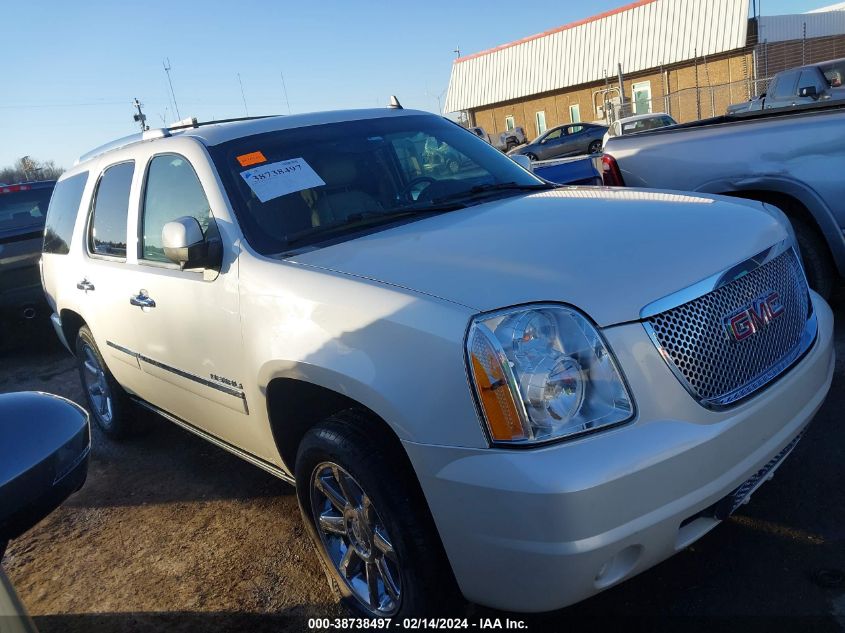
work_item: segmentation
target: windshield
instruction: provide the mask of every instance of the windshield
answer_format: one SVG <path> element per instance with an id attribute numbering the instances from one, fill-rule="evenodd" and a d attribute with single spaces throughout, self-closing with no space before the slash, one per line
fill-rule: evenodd
<path id="1" fill-rule="evenodd" d="M 246 137 L 210 148 L 248 242 L 259 252 L 266 255 L 288 252 L 329 240 L 338 239 L 394 223 L 475 204 L 492 196 L 512 195 L 524 189 L 549 187 L 478 137 L 439 116 L 407 115 L 335 123 L 277 131 Z"/>
<path id="2" fill-rule="evenodd" d="M 52 187 L 47 187 L 22 191 L 18 190 L 4 193 L 0 186 L 0 231 L 13 230 L 23 228 L 36 227 L 43 225 L 52 191 Z"/>

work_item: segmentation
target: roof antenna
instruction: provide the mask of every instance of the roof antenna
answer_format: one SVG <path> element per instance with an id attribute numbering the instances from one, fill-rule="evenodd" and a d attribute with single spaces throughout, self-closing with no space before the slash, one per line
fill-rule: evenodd
<path id="1" fill-rule="evenodd" d="M 403 109 L 403 107 L 395 95 L 391 95 L 388 106 L 391 109 Z"/>

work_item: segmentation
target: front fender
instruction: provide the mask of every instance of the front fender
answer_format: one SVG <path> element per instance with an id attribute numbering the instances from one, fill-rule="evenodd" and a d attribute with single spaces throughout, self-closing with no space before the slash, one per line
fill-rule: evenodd
<path id="1" fill-rule="evenodd" d="M 268 385 L 275 377 L 301 380 L 337 392 L 369 408 L 386 422 L 401 440 L 444 445 L 480 447 L 487 446 L 466 376 L 464 353 L 464 336 L 472 311 L 464 306 L 346 274 L 250 257 L 241 262 L 241 309 L 247 365 L 258 370 L 254 399 L 266 398 Z"/>

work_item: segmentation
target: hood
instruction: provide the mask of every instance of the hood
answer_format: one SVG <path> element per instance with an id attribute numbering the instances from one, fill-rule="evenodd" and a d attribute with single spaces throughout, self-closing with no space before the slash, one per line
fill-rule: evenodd
<path id="1" fill-rule="evenodd" d="M 544 301 L 563 302 L 579 308 L 601 326 L 636 320 L 644 306 L 745 260 L 787 237 L 786 228 L 758 203 L 676 193 L 627 189 L 576 188 L 547 191 L 494 201 L 407 224 L 295 256 L 292 261 L 375 280 L 428 294 L 484 312 L 523 303 Z"/>

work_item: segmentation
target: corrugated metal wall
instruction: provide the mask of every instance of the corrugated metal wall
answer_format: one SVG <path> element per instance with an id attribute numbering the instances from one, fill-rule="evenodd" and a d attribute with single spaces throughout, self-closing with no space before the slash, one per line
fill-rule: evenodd
<path id="1" fill-rule="evenodd" d="M 622 64 L 623 72 L 631 73 L 691 59 L 696 56 L 712 55 L 744 47 L 746 43 L 749 0 L 645 0 L 623 10 L 484 53 L 456 60 L 453 65 L 445 107 L 450 112 L 474 108 L 600 80 L 607 76 L 615 76 L 618 62 Z"/>
<path id="2" fill-rule="evenodd" d="M 762 42 L 766 41 L 771 43 L 776 42 L 802 39 L 804 35 L 804 29 L 806 24 L 806 38 L 826 37 L 845 33 L 845 11 L 834 10 L 826 12 L 771 16 L 763 16 L 759 17 L 758 41 Z"/>

